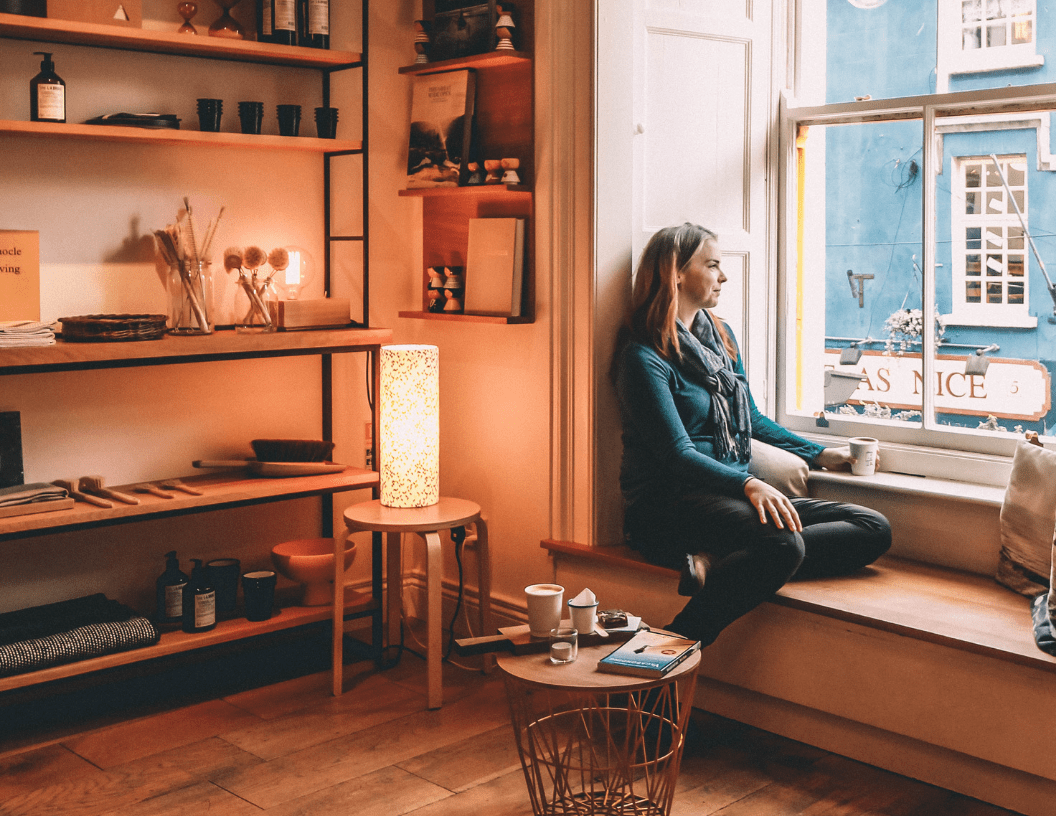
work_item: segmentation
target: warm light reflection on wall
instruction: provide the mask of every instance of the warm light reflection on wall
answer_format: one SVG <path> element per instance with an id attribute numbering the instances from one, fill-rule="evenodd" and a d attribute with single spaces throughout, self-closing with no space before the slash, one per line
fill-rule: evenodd
<path id="1" fill-rule="evenodd" d="M 380 373 L 379 436 L 380 501 L 384 506 L 405 508 L 431 506 L 439 501 L 439 396 L 438 347 L 426 345 L 388 345 L 381 348 Z"/>

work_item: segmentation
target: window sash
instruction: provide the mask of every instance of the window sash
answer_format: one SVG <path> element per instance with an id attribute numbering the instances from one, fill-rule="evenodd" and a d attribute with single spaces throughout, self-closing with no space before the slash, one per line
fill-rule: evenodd
<path id="1" fill-rule="evenodd" d="M 955 92 L 916 97 L 851 102 L 828 105 L 799 106 L 788 93 L 782 97 L 779 114 L 781 122 L 781 175 L 785 200 L 781 213 L 782 265 L 783 296 L 795 291 L 797 256 L 797 135 L 801 127 L 921 119 L 923 123 L 923 143 L 921 175 L 923 180 L 923 313 L 926 323 L 922 338 L 923 381 L 930 382 L 935 375 L 936 347 L 934 325 L 936 310 L 936 170 L 942 167 L 941 142 L 938 135 L 942 120 L 950 117 L 1056 109 L 1056 84 Z M 815 418 L 791 413 L 788 390 L 791 386 L 785 374 L 796 362 L 797 351 L 791 343 L 779 343 L 778 360 L 782 376 L 778 377 L 778 421 L 805 434 L 823 432 L 840 436 L 869 435 L 911 448 L 929 448 L 1008 456 L 1012 454 L 1017 440 L 978 432 L 973 429 L 870 420 L 826 413 L 828 428 L 819 429 Z M 779 311 L 778 336 L 790 337 L 790 323 L 796 321 L 796 304 L 787 298 Z M 931 389 L 923 389 L 923 414 L 933 424 L 936 409 Z M 935 468 L 936 457 L 922 457 L 930 463 L 922 469 Z M 1029 264 L 1028 249 L 1024 251 L 1024 265 Z"/>

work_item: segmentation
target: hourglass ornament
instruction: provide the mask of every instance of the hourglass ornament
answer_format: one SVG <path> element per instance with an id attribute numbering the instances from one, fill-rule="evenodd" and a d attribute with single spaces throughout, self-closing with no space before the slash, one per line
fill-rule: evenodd
<path id="1" fill-rule="evenodd" d="M 183 24 L 177 29 L 177 33 L 182 34 L 186 34 L 197 35 L 197 29 L 191 24 L 190 20 L 194 17 L 198 10 L 198 6 L 196 2 L 179 2 L 177 5 L 177 12 L 183 19 Z"/>
<path id="2" fill-rule="evenodd" d="M 244 39 L 244 29 L 230 14 L 230 10 L 240 2 L 240 0 L 215 0 L 216 4 L 223 10 L 223 14 L 209 27 L 209 36 Z"/>

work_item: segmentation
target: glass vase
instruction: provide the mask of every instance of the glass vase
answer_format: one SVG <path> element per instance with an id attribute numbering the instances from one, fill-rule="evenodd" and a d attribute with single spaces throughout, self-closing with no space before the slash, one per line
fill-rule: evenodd
<path id="1" fill-rule="evenodd" d="M 239 279 L 239 284 L 235 291 L 234 306 L 235 327 L 237 332 L 267 332 L 276 330 L 277 305 L 278 299 L 277 293 L 271 278 L 264 278 L 254 273 L 242 275 Z"/>
<path id="2" fill-rule="evenodd" d="M 212 307 L 213 285 L 210 265 L 207 260 L 196 264 L 186 261 L 170 267 L 168 284 L 169 296 L 169 332 L 173 334 L 188 335 L 198 335 L 211 334 L 214 328 L 211 315 Z"/>

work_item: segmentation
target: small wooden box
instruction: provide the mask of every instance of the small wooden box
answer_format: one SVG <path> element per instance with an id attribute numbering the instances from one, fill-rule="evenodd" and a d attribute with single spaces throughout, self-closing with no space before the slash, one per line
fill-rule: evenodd
<path id="1" fill-rule="evenodd" d="M 140 28 L 142 24 L 142 0 L 47 0 L 47 18 L 97 24 L 112 25 Z"/>

